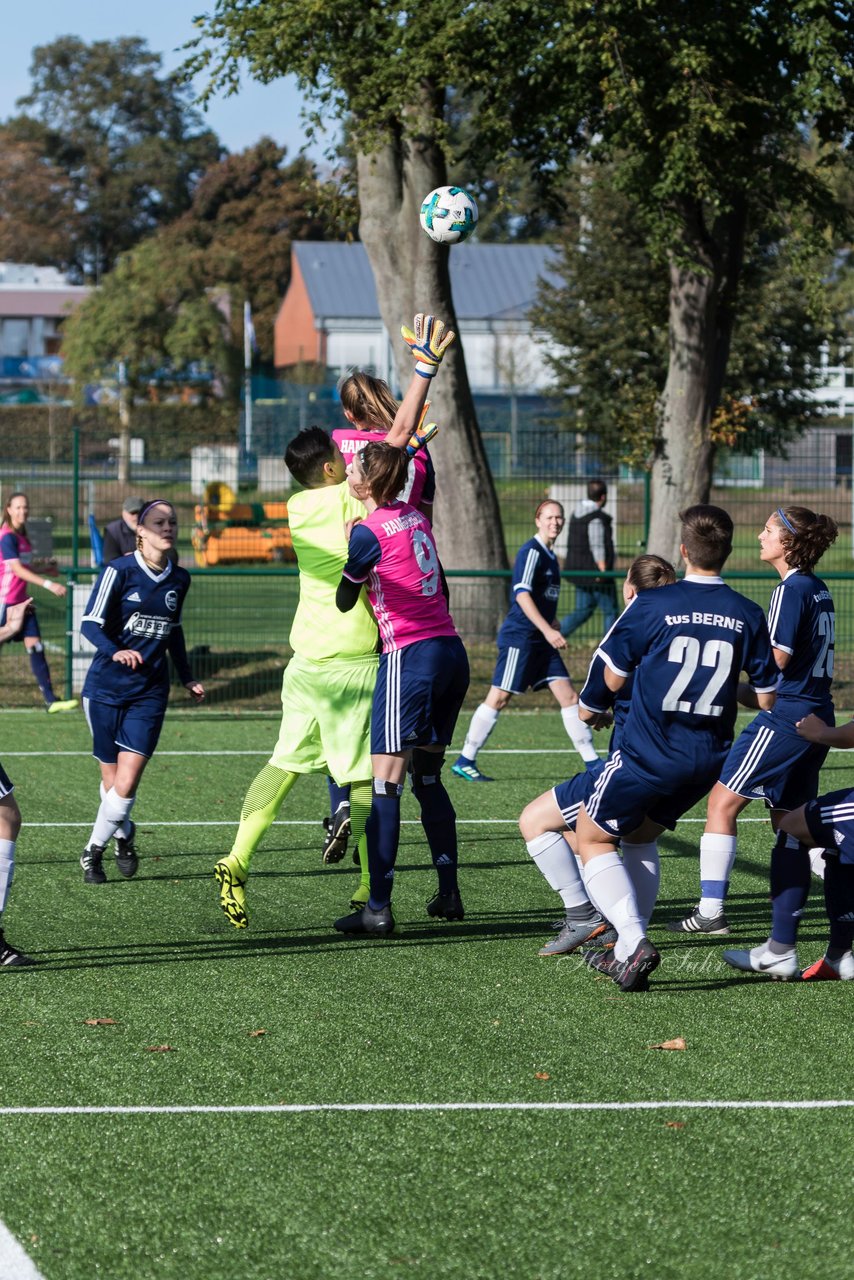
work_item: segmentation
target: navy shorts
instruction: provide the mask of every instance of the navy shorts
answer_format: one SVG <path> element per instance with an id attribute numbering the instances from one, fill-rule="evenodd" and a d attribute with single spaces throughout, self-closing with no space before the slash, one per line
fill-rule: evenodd
<path id="1" fill-rule="evenodd" d="M 167 696 L 160 694 L 137 699 L 124 705 L 114 705 L 83 697 L 83 708 L 93 739 L 93 754 L 101 763 L 116 764 L 119 751 L 128 751 L 148 758 L 152 756 L 160 736 L 168 700 Z"/>
<path id="2" fill-rule="evenodd" d="M 14 785 L 5 771 L 1 763 L 0 766 L 0 799 L 12 793 Z"/>
<path id="3" fill-rule="evenodd" d="M 499 644 L 499 654 L 492 681 L 493 686 L 513 694 L 521 694 L 530 688 L 535 690 L 558 679 L 569 679 L 569 674 L 558 651 L 544 641 L 515 645 Z"/>
<path id="4" fill-rule="evenodd" d="M 594 791 L 595 783 L 594 776 L 586 770 L 557 785 L 553 788 L 553 795 L 566 825 L 567 829 L 571 831 L 575 830 L 578 814 L 582 804 L 586 803 Z"/>
<path id="5" fill-rule="evenodd" d="M 763 799 L 768 808 L 792 811 L 818 796 L 819 774 L 829 749 L 799 737 L 791 724 L 763 711 L 745 728 L 733 744 L 722 768 L 720 782 L 730 790 L 750 800 Z"/>
<path id="6" fill-rule="evenodd" d="M 615 836 L 626 836 L 635 830 L 647 817 L 664 828 L 673 831 L 680 817 L 705 798 L 720 774 L 721 755 L 712 756 L 705 767 L 699 769 L 694 765 L 691 772 L 680 775 L 677 768 L 667 781 L 654 781 L 635 770 L 631 762 L 618 750 L 608 760 L 603 771 L 596 780 L 592 794 L 585 804 L 588 816 L 603 830 Z"/>
<path id="7" fill-rule="evenodd" d="M 381 655 L 372 710 L 371 749 L 372 754 L 395 754 L 419 747 L 450 744 L 456 723 L 469 683 L 469 665 L 464 645 L 458 636 L 422 640 L 398 650 Z"/>
<path id="8" fill-rule="evenodd" d="M 31 607 L 25 616 L 22 628 L 16 635 L 10 638 L 10 640 L 19 642 L 23 641 L 25 637 L 40 639 L 41 635 L 36 615 L 34 609 Z M 3 603 L 0 607 L 0 627 L 5 626 L 7 605 Z"/>
<path id="9" fill-rule="evenodd" d="M 805 807 L 805 822 L 816 844 L 837 852 L 841 862 L 850 864 L 854 863 L 854 789 L 831 792 L 810 801 Z"/>

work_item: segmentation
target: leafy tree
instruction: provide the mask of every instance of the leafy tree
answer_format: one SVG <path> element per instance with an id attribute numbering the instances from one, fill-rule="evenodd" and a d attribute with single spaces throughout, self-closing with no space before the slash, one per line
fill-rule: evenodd
<path id="1" fill-rule="evenodd" d="M 15 137 L 0 126 L 0 260 L 50 263 L 67 269 L 70 265 L 68 254 L 76 222 L 72 186 L 67 174 L 45 157 L 35 142 Z"/>
<path id="2" fill-rule="evenodd" d="M 190 91 L 177 75 L 161 75 L 161 58 L 136 37 L 87 44 L 75 36 L 66 36 L 33 51 L 31 92 L 17 102 L 25 113 L 5 122 L 5 147 L 29 148 L 53 174 L 62 175 L 51 202 L 63 210 L 67 238 L 60 255 L 57 244 L 43 239 L 43 211 L 35 205 L 24 218 L 27 175 L 19 168 L 16 181 L 0 189 L 0 222 L 8 220 L 15 209 L 20 217 L 17 234 L 22 255 L 34 262 L 57 262 L 84 280 L 97 280 L 112 267 L 119 255 L 188 209 L 195 184 L 206 167 L 221 157 L 222 148 L 190 103 Z"/>
<path id="3" fill-rule="evenodd" d="M 316 108 L 314 125 L 324 116 L 346 121 L 354 151 L 360 209 L 359 231 L 373 269 L 382 317 L 393 343 L 400 379 L 408 379 L 411 358 L 398 334 L 416 311 L 432 311 L 455 327 L 447 248 L 436 244 L 420 231 L 418 216 L 424 195 L 447 181 L 447 87 L 474 91 L 470 73 L 475 23 L 474 8 L 449 0 L 403 9 L 387 0 L 354 5 L 348 0 L 217 0 L 213 14 L 197 20 L 201 33 L 188 69 L 209 71 L 211 89 L 238 90 L 243 59 L 256 78 L 266 82 L 292 72 Z M 454 539 L 444 539 L 443 558 L 448 565 L 504 567 L 506 560 L 499 509 L 478 427 L 461 344 L 452 347 L 431 392 L 432 414 L 443 426 L 442 446 L 435 451 L 439 474 L 437 522 L 454 528 Z M 495 614 L 502 608 L 504 591 L 495 592 Z"/>
<path id="4" fill-rule="evenodd" d="M 589 433 L 595 454 L 646 466 L 655 449 L 659 420 L 658 403 L 668 370 L 668 281 L 651 252 L 645 228 L 627 194 L 614 186 L 614 166 L 575 162 L 565 182 L 566 224 L 561 233 L 560 269 L 563 285 L 545 285 L 535 318 L 564 349 L 552 362 L 558 389 L 566 399 L 571 428 Z M 746 239 L 738 309 L 729 360 L 710 427 L 711 442 L 746 452 L 761 447 L 781 453 L 792 438 L 822 416 L 822 408 L 808 393 L 819 383 L 821 344 L 833 329 L 834 317 L 828 290 L 814 300 L 805 289 L 803 246 L 793 230 L 766 213 L 761 228 Z M 835 258 L 828 244 L 809 266 L 813 276 L 831 276 Z"/>
<path id="5" fill-rule="evenodd" d="M 833 0 L 768 0 L 761 5 L 725 0 L 697 7 L 675 0 L 598 0 L 567 0 L 558 22 L 552 5 L 534 0 L 513 6 L 525 33 L 512 60 L 502 62 L 494 42 L 482 46 L 491 62 L 489 88 L 495 100 L 506 100 L 514 140 L 545 180 L 552 180 L 576 153 L 612 165 L 615 185 L 626 194 L 668 291 L 668 362 L 654 444 L 651 549 L 672 556 L 678 549 L 678 509 L 708 496 L 714 450 L 711 426 L 722 402 L 737 318 L 744 315 L 745 253 L 749 245 L 774 244 L 779 226 L 788 227 L 788 251 L 796 256 L 806 302 L 818 306 L 827 238 L 843 235 L 843 210 L 834 193 L 834 169 L 850 163 L 850 129 L 854 104 L 854 14 Z M 487 114 L 477 144 L 488 150 L 504 143 L 507 125 Z M 801 143 L 811 129 L 822 160 L 811 167 Z"/>

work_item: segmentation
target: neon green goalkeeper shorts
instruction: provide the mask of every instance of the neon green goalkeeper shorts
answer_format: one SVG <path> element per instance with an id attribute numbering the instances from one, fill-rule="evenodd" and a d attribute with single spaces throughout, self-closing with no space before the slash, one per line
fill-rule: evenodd
<path id="1" fill-rule="evenodd" d="M 313 661 L 295 654 L 285 670 L 282 690 L 283 714 L 278 742 L 269 763 L 280 770 L 301 774 L 328 772 L 339 785 L 371 778 L 370 741 L 371 711 L 379 659 L 377 654 L 358 659 Z"/>

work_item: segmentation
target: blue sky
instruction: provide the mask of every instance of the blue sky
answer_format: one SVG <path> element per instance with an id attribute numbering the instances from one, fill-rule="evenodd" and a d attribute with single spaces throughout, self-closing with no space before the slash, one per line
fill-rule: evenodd
<path id="1" fill-rule="evenodd" d="M 114 0 L 26 0 L 14 6 L 14 16 L 4 13 L 0 38 L 0 121 L 16 113 L 15 100 L 30 90 L 29 70 L 32 48 L 71 33 L 87 42 L 136 35 L 145 39 L 150 49 L 161 54 L 165 71 L 177 68 L 184 59 L 179 47 L 194 34 L 192 20 L 197 14 L 213 11 L 213 0 L 137 0 L 133 4 Z M 286 146 L 292 159 L 304 141 L 299 115 L 301 100 L 294 81 L 287 78 L 265 86 L 246 78 L 237 96 L 215 98 L 208 107 L 205 119 L 230 151 L 242 150 L 265 133 Z"/>

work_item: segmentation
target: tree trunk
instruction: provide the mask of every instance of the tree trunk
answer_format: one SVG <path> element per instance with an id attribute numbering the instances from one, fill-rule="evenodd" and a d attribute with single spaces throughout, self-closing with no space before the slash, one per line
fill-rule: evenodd
<path id="1" fill-rule="evenodd" d="M 693 504 L 708 502 L 712 481 L 714 449 L 710 428 L 712 417 L 719 404 L 730 350 L 737 289 L 742 267 L 746 210 L 743 201 L 735 201 L 732 211 L 717 221 L 710 235 L 704 225 L 701 207 L 698 202 L 683 209 L 683 264 L 670 261 L 669 337 L 670 349 L 668 374 L 662 399 L 662 422 L 652 467 L 652 506 L 648 550 L 671 560 L 678 568 L 680 564 L 680 511 Z M 693 269 L 684 265 L 685 257 L 697 264 Z"/>
<path id="2" fill-rule="evenodd" d="M 459 334 L 430 389 L 428 420 L 439 422 L 441 431 L 431 452 L 437 472 L 436 533 L 445 568 L 505 569 L 507 562 L 500 511 L 476 416 L 451 291 L 448 248 L 431 241 L 419 224 L 420 203 L 431 190 L 447 181 L 444 154 L 433 138 L 431 122 L 441 117 L 441 100 L 427 85 L 421 103 L 406 115 L 407 131 L 374 152 L 357 154 L 361 237 L 372 266 L 381 316 L 391 339 L 399 382 L 405 386 L 411 375 L 412 355 L 400 336 L 400 324 L 412 325 L 413 315 L 420 311 L 437 315 Z M 458 626 L 469 638 L 493 640 L 497 623 L 506 611 L 507 587 L 504 579 L 451 580 L 453 613 Z"/>

